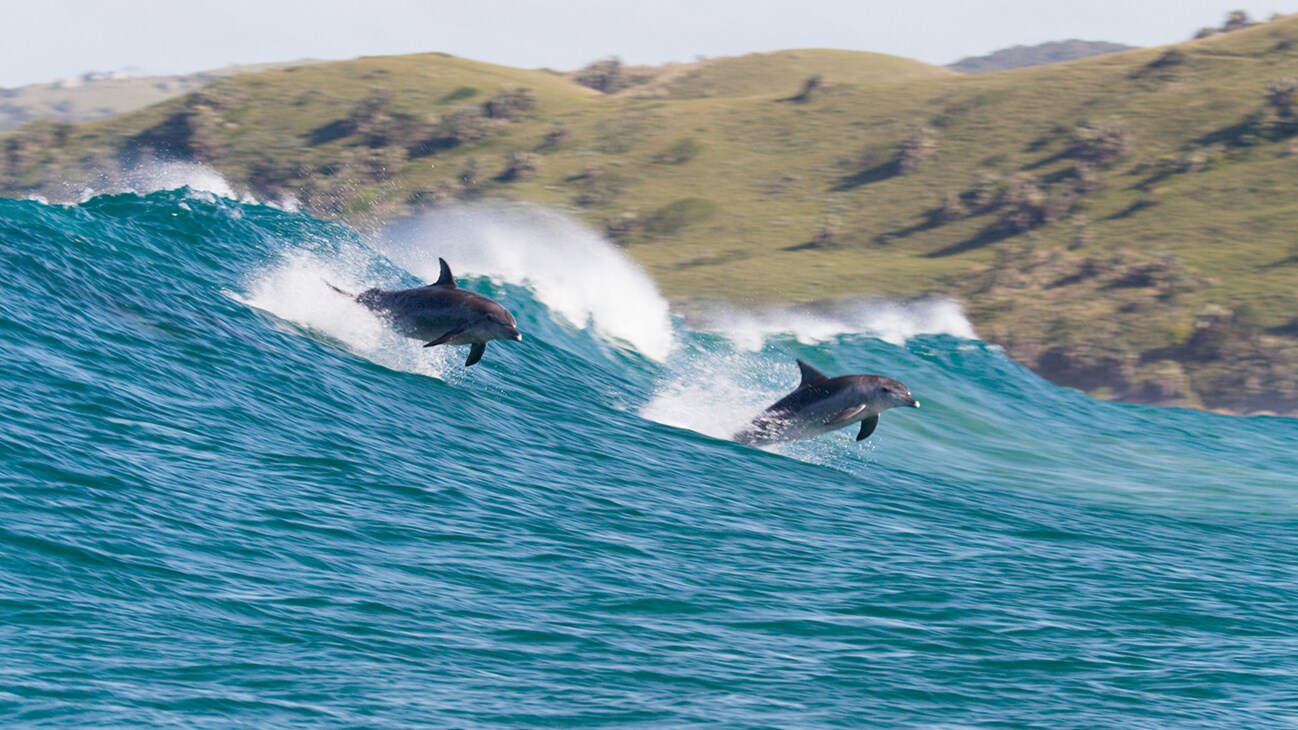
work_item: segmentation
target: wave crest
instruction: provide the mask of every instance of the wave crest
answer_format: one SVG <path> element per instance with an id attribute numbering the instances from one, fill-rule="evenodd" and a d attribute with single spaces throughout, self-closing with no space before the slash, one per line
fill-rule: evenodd
<path id="1" fill-rule="evenodd" d="M 634 262 L 603 237 L 564 215 L 529 205 L 475 205 L 450 208 L 395 224 L 383 232 L 377 246 L 392 262 L 429 282 L 438 278 L 438 256 L 446 258 L 456 273 L 479 275 L 529 288 L 541 303 L 575 327 L 590 326 L 604 338 L 626 344 L 647 357 L 661 361 L 669 356 L 676 344 L 668 302 L 660 294 L 651 278 Z"/>
<path id="2" fill-rule="evenodd" d="M 717 306 L 704 311 L 693 324 L 702 329 L 721 334 L 741 350 L 759 351 L 771 337 L 783 335 L 791 336 L 802 344 L 818 344 L 846 335 L 860 334 L 874 337 L 894 345 L 903 345 L 912 338 L 923 335 L 948 335 L 963 339 L 978 339 L 959 302 L 948 298 L 929 297 L 905 302 L 883 301 L 862 301 L 751 310 Z"/>

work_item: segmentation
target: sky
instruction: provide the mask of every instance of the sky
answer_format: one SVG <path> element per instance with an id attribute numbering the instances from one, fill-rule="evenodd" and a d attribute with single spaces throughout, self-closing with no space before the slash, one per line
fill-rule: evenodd
<path id="1" fill-rule="evenodd" d="M 190 2 L 146 0 L 7 0 L 0 14 L 5 39 L 0 45 L 0 88 L 50 81 L 90 71 L 126 70 L 140 74 L 177 74 L 235 64 L 439 51 L 483 61 L 528 68 L 572 69 L 613 54 L 632 64 L 653 64 L 782 49 L 819 47 L 882 52 L 940 64 L 1014 45 L 1076 38 L 1152 46 L 1188 39 L 1199 27 L 1218 24 L 1230 9 L 1244 9 L 1257 18 L 1298 11 L 1298 0 L 1255 3 L 1220 0 L 656 0 L 650 2 L 609 0 L 318 0 L 312 3 L 245 0 Z"/>

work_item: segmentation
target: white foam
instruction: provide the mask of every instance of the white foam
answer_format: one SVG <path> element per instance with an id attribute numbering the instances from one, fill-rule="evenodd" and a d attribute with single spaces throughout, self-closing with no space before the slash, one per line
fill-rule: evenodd
<path id="1" fill-rule="evenodd" d="M 361 280 L 367 265 L 361 252 L 326 259 L 307 252 L 292 252 L 284 255 L 278 264 L 260 272 L 250 284 L 247 295 L 231 294 L 235 299 L 300 327 L 335 340 L 357 355 L 389 368 L 443 379 L 454 370 L 453 360 L 460 355 L 449 348 L 424 348 L 418 341 L 400 336 L 388 325 L 363 306 L 331 289 L 326 281 L 350 292 L 358 292 L 374 285 Z"/>
<path id="2" fill-rule="evenodd" d="M 758 351 L 773 336 L 791 336 L 803 344 L 817 344 L 850 334 L 865 334 L 896 345 L 903 345 L 911 338 L 922 335 L 945 334 L 964 339 L 977 339 L 977 335 L 958 302 L 944 298 L 927 298 L 908 302 L 864 301 L 827 305 L 747 310 L 718 307 L 704 313 L 697 326 L 724 335 L 739 349 Z"/>
<path id="3" fill-rule="evenodd" d="M 676 346 L 669 307 L 650 277 L 622 252 L 604 238 L 563 214 L 522 204 L 457 206 L 397 224 L 387 229 L 377 247 L 394 262 L 419 277 L 432 282 L 438 275 L 438 256 L 446 258 L 457 275 L 479 275 L 529 288 L 541 303 L 575 327 L 592 327 L 597 334 L 612 342 L 626 344 L 648 357 L 662 362 Z"/>
<path id="4" fill-rule="evenodd" d="M 697 353 L 659 384 L 651 398 L 640 410 L 640 415 L 648 420 L 694 431 L 719 439 L 729 440 L 756 416 L 795 387 L 800 374 L 791 362 L 774 365 L 751 353 L 734 353 Z M 845 459 L 853 463 L 866 462 L 873 450 L 873 445 L 854 443 L 850 429 L 810 439 L 764 445 L 761 449 L 809 463 L 841 469 Z"/>
<path id="5" fill-rule="evenodd" d="M 762 352 L 771 338 L 790 337 L 803 344 L 812 345 L 852 335 L 872 336 L 899 347 L 917 335 L 944 334 L 967 339 L 977 338 L 957 301 L 931 298 L 909 302 L 855 302 L 750 311 L 716 306 L 692 317 L 692 326 L 724 336 L 734 351 L 681 350 L 668 364 L 669 375 L 661 381 L 639 415 L 651 420 L 728 440 L 761 411 L 795 388 L 800 375 L 788 355 L 775 360 Z M 849 430 L 806 440 L 771 445 L 763 448 L 807 462 L 835 466 L 846 457 L 856 461 L 867 460 L 874 447 L 855 443 Z"/>
<path id="6" fill-rule="evenodd" d="M 693 357 L 659 385 L 649 401 L 639 412 L 642 417 L 664 424 L 691 430 L 720 439 L 729 439 L 757 414 L 780 397 L 780 391 L 765 382 L 753 358 L 740 354 L 712 353 Z"/>
<path id="7" fill-rule="evenodd" d="M 207 194 L 232 200 L 240 200 L 231 185 L 217 170 L 201 164 L 175 161 L 144 163 L 126 171 L 117 185 L 121 191 L 141 194 L 186 188 L 194 192 Z"/>

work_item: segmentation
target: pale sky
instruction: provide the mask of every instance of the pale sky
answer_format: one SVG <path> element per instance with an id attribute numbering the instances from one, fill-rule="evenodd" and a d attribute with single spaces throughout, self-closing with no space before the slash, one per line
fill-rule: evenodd
<path id="1" fill-rule="evenodd" d="M 437 51 L 516 67 L 572 69 L 613 54 L 630 63 L 656 63 L 779 49 L 818 47 L 882 52 L 942 64 L 1012 45 L 1076 38 L 1149 46 L 1185 40 L 1203 25 L 1218 25 L 1229 9 L 1244 9 L 1256 18 L 1298 10 L 1298 0 L 1255 2 L 1216 0 L 658 0 L 643 2 L 603 0 L 319 0 L 315 2 L 139 0 L 4 0 L 0 8 L 0 88 L 47 81 L 92 70 L 129 70 L 137 73 L 176 74 L 241 63 Z"/>

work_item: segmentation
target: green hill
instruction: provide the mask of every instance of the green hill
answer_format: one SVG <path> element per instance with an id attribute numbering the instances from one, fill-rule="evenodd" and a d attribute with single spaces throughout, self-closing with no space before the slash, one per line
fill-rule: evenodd
<path id="1" fill-rule="evenodd" d="M 981 334 L 1052 379 L 1112 397 L 1227 409 L 1298 411 L 1298 111 L 1284 79 L 1298 76 L 1298 18 L 1290 17 L 1212 38 L 1014 71 L 967 75 L 888 56 L 832 51 L 793 51 L 705 61 L 644 74 L 629 88 L 606 96 L 555 72 L 518 70 L 433 54 L 325 63 L 235 77 L 184 97 L 103 122 L 72 126 L 35 124 L 8 136 L 0 185 L 6 193 L 57 196 L 61 188 L 157 155 L 203 161 L 263 197 L 293 196 L 316 214 L 341 216 L 362 225 L 457 200 L 501 196 L 562 206 L 621 241 L 671 296 L 757 303 L 947 293 L 965 301 Z"/>
<path id="2" fill-rule="evenodd" d="M 628 95 L 689 99 L 713 97 L 768 97 L 772 95 L 793 96 L 808 78 L 819 76 L 828 85 L 887 83 L 952 75 L 949 70 L 909 59 L 873 53 L 820 49 L 801 49 L 724 58 L 666 67 L 662 80 L 655 78 L 643 86 L 634 86 L 627 90 Z"/>

